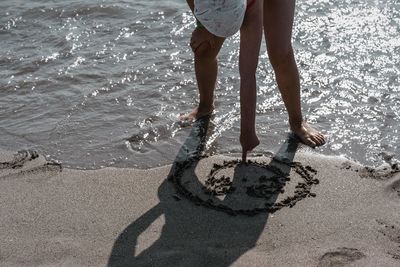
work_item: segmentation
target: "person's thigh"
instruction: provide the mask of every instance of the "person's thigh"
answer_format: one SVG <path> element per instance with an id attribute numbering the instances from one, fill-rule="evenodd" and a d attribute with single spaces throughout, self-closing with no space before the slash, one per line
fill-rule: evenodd
<path id="1" fill-rule="evenodd" d="M 264 0 L 264 12 L 263 16 L 264 22 L 264 30 L 267 46 L 269 52 L 278 53 L 286 53 L 291 50 L 291 45 L 292 31 L 294 16 L 295 4 L 295 0 Z"/>

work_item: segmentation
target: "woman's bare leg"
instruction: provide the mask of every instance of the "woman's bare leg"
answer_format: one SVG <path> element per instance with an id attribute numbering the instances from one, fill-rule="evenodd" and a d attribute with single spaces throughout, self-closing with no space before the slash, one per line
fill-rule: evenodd
<path id="1" fill-rule="evenodd" d="M 195 67 L 195 71 L 199 94 L 200 99 L 198 107 L 195 108 L 189 113 L 180 117 L 181 120 L 185 120 L 192 121 L 206 115 L 210 114 L 214 110 L 213 99 L 215 86 L 217 77 L 218 65 L 217 56 L 222 46 L 225 39 L 215 36 L 207 36 L 201 37 L 201 35 L 211 35 L 203 27 L 194 31 L 193 35 L 200 36 L 197 40 L 200 40 L 200 44 L 193 43 L 193 39 L 191 44 L 194 52 Z M 212 45 L 207 41 L 204 40 L 212 38 Z"/>
<path id="2" fill-rule="evenodd" d="M 194 108 L 191 112 L 180 116 L 180 120 L 185 121 L 193 121 L 212 112 L 214 108 L 213 102 L 213 98 L 218 69 L 217 56 L 222 46 L 225 39 L 213 35 L 203 27 L 198 27 L 193 31 L 190 44 L 194 53 L 195 61 L 195 73 L 200 97 L 199 106 Z M 186 0 L 192 12 L 194 11 L 194 0 Z"/>
<path id="3" fill-rule="evenodd" d="M 324 145 L 325 141 L 324 136 L 319 132 L 307 124 L 303 119 L 301 110 L 300 89 L 300 84 L 299 75 L 294 55 L 291 41 L 292 35 L 292 29 L 294 17 L 295 0 L 264 0 L 264 30 L 269 58 L 275 73 L 277 83 L 289 116 L 290 127 L 294 134 L 304 143 L 312 147 Z"/>

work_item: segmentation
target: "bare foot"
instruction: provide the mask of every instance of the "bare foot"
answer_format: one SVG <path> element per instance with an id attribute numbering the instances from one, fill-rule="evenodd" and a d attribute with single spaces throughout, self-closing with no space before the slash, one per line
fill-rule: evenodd
<path id="1" fill-rule="evenodd" d="M 291 129 L 294 134 L 300 139 L 300 141 L 309 146 L 313 148 L 317 146 L 321 146 L 325 144 L 325 138 L 323 134 L 313 128 L 304 121 L 299 125 L 291 124 Z"/>
<path id="2" fill-rule="evenodd" d="M 203 108 L 199 106 L 195 108 L 189 113 L 183 114 L 179 116 L 179 120 L 182 122 L 193 122 L 198 119 L 202 117 L 210 115 L 213 111 L 214 109 L 213 105 L 211 108 Z"/>
<path id="3" fill-rule="evenodd" d="M 242 162 L 246 162 L 247 158 L 247 153 L 251 151 L 257 146 L 261 143 L 260 142 L 256 134 L 254 134 L 256 133 L 247 135 L 245 134 L 241 134 L 240 138 L 240 142 L 242 147 Z"/>

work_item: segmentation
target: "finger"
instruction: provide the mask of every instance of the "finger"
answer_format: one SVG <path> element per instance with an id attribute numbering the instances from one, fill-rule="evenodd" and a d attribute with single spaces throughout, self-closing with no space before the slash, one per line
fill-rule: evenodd
<path id="1" fill-rule="evenodd" d="M 243 150 L 242 153 L 242 163 L 246 163 L 247 157 L 247 151 Z"/>

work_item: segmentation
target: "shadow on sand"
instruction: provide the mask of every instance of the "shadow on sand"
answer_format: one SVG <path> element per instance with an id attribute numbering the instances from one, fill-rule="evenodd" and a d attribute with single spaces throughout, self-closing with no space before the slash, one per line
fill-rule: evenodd
<path id="1" fill-rule="evenodd" d="M 197 205 L 185 198 L 180 199 L 176 197 L 176 184 L 170 182 L 166 179 L 161 185 L 158 190 L 159 203 L 123 230 L 115 242 L 108 262 L 108 266 L 229 266 L 244 254 L 255 246 L 266 225 L 269 215 L 267 211 L 252 217 L 244 216 L 231 216 L 225 213 Z M 195 122 L 189 136 L 181 148 L 171 169 L 169 177 L 173 177 L 185 165 L 184 179 L 186 183 L 190 182 L 192 187 L 203 187 L 196 174 L 196 167 L 200 161 L 209 122 L 209 118 L 205 118 Z M 164 216 L 165 223 L 162 228 L 159 239 L 143 251 L 137 252 L 138 239 L 160 216 Z M 297 150 L 297 143 L 287 140 L 274 158 L 285 158 L 291 163 Z M 214 203 L 220 203 L 232 206 L 239 205 L 242 199 L 249 198 L 239 190 L 233 197 L 226 196 L 223 200 L 212 195 Z M 248 172 L 249 166 L 239 164 L 234 167 L 233 184 L 239 187 L 243 176 Z M 290 164 L 284 165 L 273 159 L 268 165 L 277 165 L 284 174 L 289 175 L 291 169 Z M 263 168 L 258 168 L 253 170 L 258 175 L 270 176 L 274 174 Z M 275 201 L 278 197 L 276 193 L 271 200 Z"/>

